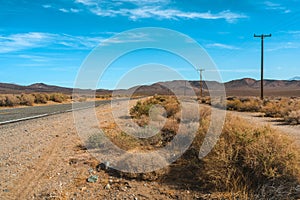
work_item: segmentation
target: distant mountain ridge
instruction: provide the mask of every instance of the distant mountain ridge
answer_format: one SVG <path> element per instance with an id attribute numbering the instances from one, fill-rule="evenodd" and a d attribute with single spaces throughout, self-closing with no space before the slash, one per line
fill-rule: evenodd
<path id="1" fill-rule="evenodd" d="M 173 80 L 175 81 L 158 82 L 151 85 L 146 85 L 136 86 L 128 89 L 120 90 L 114 90 L 118 94 L 131 94 L 133 93 L 142 95 L 165 94 L 170 94 L 175 91 L 184 94 L 200 93 L 200 82 L 198 81 Z M 27 86 L 23 86 L 15 84 L 0 83 L 0 93 L 5 94 L 12 93 L 16 94 L 23 93 L 28 93 L 41 92 L 54 93 L 59 92 L 61 93 L 72 94 L 74 88 L 61 87 L 59 86 L 49 85 L 42 83 L 37 83 Z M 266 94 L 274 95 L 295 96 L 300 96 L 300 80 L 264 80 L 264 86 Z M 229 81 L 224 83 L 226 90 L 227 95 L 258 95 L 260 90 L 260 81 L 255 79 L 247 78 L 235 80 Z M 208 95 L 208 85 L 212 88 L 222 85 L 223 84 L 215 81 L 203 81 L 203 89 Z M 110 94 L 114 91 L 102 89 L 97 89 L 97 94 Z M 188 82 L 191 87 L 186 87 Z M 92 90 L 80 90 L 89 92 Z"/>
<path id="2" fill-rule="evenodd" d="M 288 80 L 300 80 L 300 76 L 296 76 L 290 79 Z"/>

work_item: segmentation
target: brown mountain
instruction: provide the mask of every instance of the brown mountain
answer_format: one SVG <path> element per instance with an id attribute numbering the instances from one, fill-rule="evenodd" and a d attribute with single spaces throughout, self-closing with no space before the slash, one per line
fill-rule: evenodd
<path id="1" fill-rule="evenodd" d="M 133 94 L 143 95 L 166 94 L 170 94 L 174 93 L 182 95 L 190 95 L 195 93 L 198 94 L 200 93 L 200 85 L 199 81 L 192 81 L 176 80 L 174 81 L 160 82 L 150 85 L 146 85 L 136 86 L 131 88 L 127 90 L 119 90 L 113 91 L 117 94 Z M 0 83 L 0 94 L 12 94 L 27 93 L 42 92 L 53 93 L 58 92 L 68 94 L 72 94 L 73 90 L 72 88 L 61 87 L 57 86 L 49 85 L 42 83 L 38 83 L 27 86 L 22 86 L 14 84 Z M 265 95 L 274 96 L 300 96 L 300 80 L 264 80 Z M 226 90 L 226 94 L 229 96 L 258 96 L 260 92 L 260 81 L 248 78 L 242 78 L 244 79 L 234 80 L 224 83 Z M 205 95 L 208 95 L 208 89 L 213 90 L 220 87 L 221 83 L 214 81 L 203 81 L 203 91 Z M 96 94 L 110 94 L 113 92 L 109 90 L 98 89 Z M 78 90 L 84 92 L 90 92 L 93 90 Z"/>

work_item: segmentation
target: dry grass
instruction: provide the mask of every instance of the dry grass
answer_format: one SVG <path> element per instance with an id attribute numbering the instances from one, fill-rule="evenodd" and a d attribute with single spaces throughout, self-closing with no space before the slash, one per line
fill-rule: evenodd
<path id="1" fill-rule="evenodd" d="M 129 178 L 133 178 L 147 180 L 156 180 L 169 183 L 181 187 L 195 188 L 195 190 L 211 194 L 214 199 L 297 199 L 299 194 L 297 191 L 300 183 L 300 154 L 299 149 L 292 145 L 292 141 L 269 127 L 254 127 L 238 117 L 227 116 L 222 133 L 217 143 L 209 154 L 203 159 L 198 158 L 199 151 L 210 124 L 210 116 L 211 110 L 207 108 L 200 109 L 200 125 L 193 143 L 180 159 L 166 168 L 162 170 L 150 173 L 123 173 L 122 176 Z M 179 122 L 189 127 L 189 124 L 176 119 L 176 112 L 173 117 L 168 118 L 160 133 L 149 139 L 139 139 L 129 136 L 124 131 L 114 135 L 111 140 L 122 149 L 138 151 L 151 150 L 162 147 L 172 140 L 177 133 Z M 145 112 L 149 105 L 153 105 L 154 98 L 143 102 L 138 103 L 132 110 L 134 116 L 149 118 Z M 244 102 L 256 105 L 255 100 L 245 100 Z M 124 159 L 121 164 L 132 166 Z M 291 112 L 291 118 L 295 115 Z M 299 112 L 295 114 L 298 116 Z"/>
<path id="2" fill-rule="evenodd" d="M 28 94 L 14 95 L 10 94 L 4 95 L 0 95 L 0 106 L 5 107 L 12 107 L 21 105 L 26 106 L 32 106 L 35 104 L 45 104 L 50 101 L 61 103 L 65 101 L 70 98 L 70 97 L 64 94 L 58 93 L 51 94 L 43 93 L 34 93 L 32 94 Z"/>
<path id="3" fill-rule="evenodd" d="M 262 101 L 259 99 L 253 97 L 249 98 L 245 98 L 229 97 L 227 100 L 227 108 L 228 110 L 232 110 L 244 112 L 262 112 L 267 117 L 280 118 L 284 119 L 287 123 L 292 124 L 299 124 L 298 116 L 299 116 L 298 112 L 296 111 L 300 110 L 300 99 L 298 98 L 285 98 L 269 99 Z"/>
<path id="4" fill-rule="evenodd" d="M 287 116 L 284 117 L 284 120 L 288 123 L 292 125 L 295 125 L 300 124 L 300 110 L 296 110 L 298 111 L 293 111 L 289 112 Z"/>

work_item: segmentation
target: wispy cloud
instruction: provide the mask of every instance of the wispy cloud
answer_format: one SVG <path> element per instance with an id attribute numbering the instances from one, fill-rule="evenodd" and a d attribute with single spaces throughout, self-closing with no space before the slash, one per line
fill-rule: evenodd
<path id="1" fill-rule="evenodd" d="M 235 50 L 239 50 L 240 48 L 230 45 L 219 43 L 213 43 L 211 44 L 207 44 L 206 47 L 209 48 L 218 48 L 222 49 Z"/>
<path id="2" fill-rule="evenodd" d="M 44 5 L 41 6 L 44 8 L 51 8 L 52 6 L 48 4 Z"/>
<path id="3" fill-rule="evenodd" d="M 270 2 L 272 1 L 265 1 L 264 4 L 266 7 L 266 9 L 271 10 L 278 10 L 284 13 L 290 13 L 291 11 L 290 9 L 286 8 L 287 7 L 281 5 L 281 4 Z"/>
<path id="4" fill-rule="evenodd" d="M 44 5 L 42 5 L 43 8 L 48 9 L 52 9 L 57 10 L 64 13 L 77 13 L 81 11 L 80 9 L 74 8 L 70 7 L 72 8 L 58 8 L 55 6 L 48 4 Z"/>
<path id="5" fill-rule="evenodd" d="M 60 8 L 59 11 L 66 13 L 77 13 L 81 11 L 78 9 L 72 8 L 68 9 L 64 8 Z"/>
<path id="6" fill-rule="evenodd" d="M 29 48 L 34 48 L 46 45 L 54 36 L 53 34 L 34 32 L 29 32 L 31 33 L 14 34 L 6 36 L 1 36 L 0 34 L 0 53 L 5 53 L 10 52 L 17 51 Z"/>
<path id="7" fill-rule="evenodd" d="M 300 47 L 300 43 L 298 42 L 280 42 L 282 43 L 278 43 L 274 44 L 270 47 L 265 50 L 267 51 L 274 51 L 288 49 L 299 49 Z"/>
<path id="8" fill-rule="evenodd" d="M 30 32 L 28 33 L 22 33 L 7 35 L 0 35 L 0 53 L 6 53 L 13 52 L 42 47 L 53 48 L 58 49 L 56 48 L 81 49 L 91 49 L 98 45 L 102 41 L 106 38 L 99 36 L 94 37 L 84 36 L 76 36 L 64 34 L 57 34 L 38 32 Z"/>
<path id="9" fill-rule="evenodd" d="M 132 20 L 145 19 L 145 18 L 168 19 L 176 20 L 181 19 L 203 19 L 212 20 L 221 19 L 225 20 L 230 23 L 235 23 L 238 19 L 247 18 L 249 17 L 244 14 L 236 13 L 229 10 L 225 10 L 220 12 L 214 13 L 210 11 L 204 12 L 193 12 L 185 11 L 177 9 L 170 8 L 171 1 L 167 0 L 152 0 L 148 1 L 144 0 L 140 1 L 136 0 L 121 0 L 109 1 L 105 0 L 98 3 L 94 1 L 88 0 L 75 0 L 76 3 L 84 5 L 88 10 L 96 15 L 104 17 L 115 17 L 120 16 L 127 17 Z M 125 2 L 127 4 L 131 4 L 131 6 L 124 6 Z"/>

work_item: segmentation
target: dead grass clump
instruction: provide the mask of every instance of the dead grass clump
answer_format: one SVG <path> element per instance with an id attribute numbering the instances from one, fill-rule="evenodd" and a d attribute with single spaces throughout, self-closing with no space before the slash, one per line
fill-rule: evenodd
<path id="1" fill-rule="evenodd" d="M 276 185 L 289 190 L 291 186 L 299 184 L 300 169 L 299 162 L 299 150 L 292 146 L 290 140 L 276 132 L 269 127 L 255 128 L 239 118 L 229 117 L 226 122 L 221 136 L 218 142 L 208 156 L 199 161 L 194 160 L 192 163 L 198 168 L 199 172 L 198 178 L 205 189 L 209 189 L 214 188 L 215 191 L 221 191 L 245 193 L 251 195 L 261 193 L 260 189 L 264 186 L 269 185 Z M 200 134 L 195 140 L 192 148 L 200 148 L 198 145 L 202 144 L 203 138 L 203 131 L 205 130 L 200 128 Z M 202 120 L 205 127 L 207 122 Z M 285 185 L 286 182 L 291 183 L 291 185 Z M 291 196 L 296 194 L 290 193 Z"/>
<path id="2" fill-rule="evenodd" d="M 0 99 L 0 106 L 9 107 L 11 107 L 16 106 L 20 104 L 20 100 L 17 96 L 13 95 L 3 95 L 5 96 L 1 96 Z"/>
<path id="3" fill-rule="evenodd" d="M 130 111 L 131 116 L 135 118 L 139 118 L 144 115 L 148 117 L 149 115 L 150 110 L 154 105 L 158 105 L 162 106 L 165 110 L 166 112 L 166 116 L 169 117 L 173 116 L 180 110 L 179 103 L 176 98 L 168 96 L 161 96 L 157 95 L 148 99 L 143 102 L 139 101 L 137 103 Z"/>
<path id="4" fill-rule="evenodd" d="M 49 95 L 42 93 L 36 93 L 34 94 L 33 94 L 35 98 L 34 102 L 37 104 L 46 104 L 49 99 Z"/>
<path id="5" fill-rule="evenodd" d="M 300 124 L 300 110 L 296 110 L 298 111 L 293 111 L 289 112 L 287 116 L 284 117 L 285 122 L 290 123 L 288 124 L 295 125 Z"/>
<path id="6" fill-rule="evenodd" d="M 50 99 L 51 101 L 61 103 L 67 99 L 67 96 L 61 93 L 55 93 L 50 95 Z"/>
<path id="7" fill-rule="evenodd" d="M 261 110 L 261 107 L 262 103 L 259 99 L 253 98 L 239 98 L 241 99 L 235 98 L 229 98 L 229 100 L 227 100 L 227 109 L 230 110 L 234 110 L 244 112 L 257 112 Z"/>
<path id="8" fill-rule="evenodd" d="M 35 99 L 35 97 L 33 95 L 29 94 L 23 94 L 19 97 L 20 101 L 20 105 L 33 106 Z"/>

